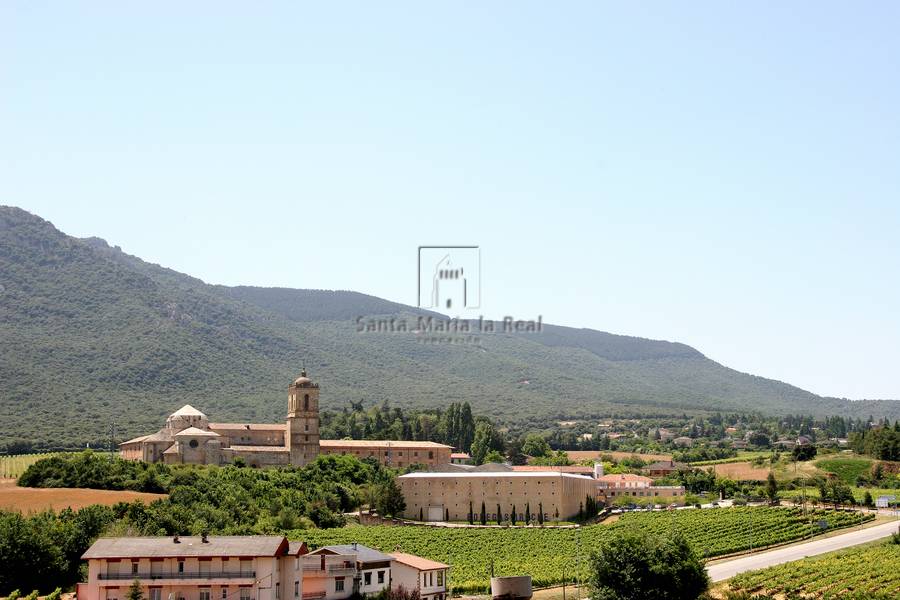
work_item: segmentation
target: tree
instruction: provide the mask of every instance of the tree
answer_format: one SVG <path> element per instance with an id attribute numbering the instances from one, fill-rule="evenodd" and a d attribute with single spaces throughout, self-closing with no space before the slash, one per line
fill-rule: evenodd
<path id="1" fill-rule="evenodd" d="M 487 523 L 487 518 L 486 507 L 484 502 L 483 501 L 481 505 L 480 520 L 480 524 L 482 525 L 486 525 Z"/>
<path id="2" fill-rule="evenodd" d="M 377 489 L 375 498 L 376 502 L 376 510 L 383 516 L 399 516 L 406 510 L 406 504 L 402 492 L 394 479 L 391 479 L 379 485 Z"/>
<path id="3" fill-rule="evenodd" d="M 526 507 L 525 511 L 524 520 L 526 525 L 530 525 L 531 519 L 530 503 L 526 503 Z"/>
<path id="4" fill-rule="evenodd" d="M 774 505 L 778 504 L 779 498 L 778 486 L 773 472 L 770 471 L 767 477 L 766 494 L 769 500 L 770 504 Z"/>
<path id="5" fill-rule="evenodd" d="M 540 457 L 547 456 L 551 451 L 549 444 L 545 438 L 538 434 L 529 434 L 525 439 L 522 448 L 522 452 L 527 455 L 534 457 Z"/>
<path id="6" fill-rule="evenodd" d="M 871 494 L 868 489 L 867 491 L 866 489 L 863 499 L 863 505 L 870 508 L 874 506 L 874 502 Z"/>
<path id="7" fill-rule="evenodd" d="M 471 455 L 474 463 L 478 465 L 488 462 L 503 462 L 502 454 L 498 453 L 503 450 L 503 439 L 500 434 L 489 421 L 479 421 L 475 427 L 474 438 L 471 444 Z M 491 459 L 496 459 L 498 454 L 500 460 L 488 460 L 489 454 Z"/>
<path id="8" fill-rule="evenodd" d="M 796 445 L 791 452 L 796 461 L 808 461 L 815 457 L 817 453 L 816 447 L 810 444 Z"/>
<path id="9" fill-rule="evenodd" d="M 680 533 L 666 537 L 653 535 L 638 528 L 629 528 L 622 533 L 603 542 L 590 558 L 589 587 L 591 600 L 695 600 L 705 593 L 709 585 L 709 579 L 703 564 Z"/>
<path id="10" fill-rule="evenodd" d="M 516 510 L 515 505 L 511 505 L 510 521 L 511 525 L 516 525 Z"/>
<path id="11" fill-rule="evenodd" d="M 469 503 L 468 519 L 468 523 L 471 525 L 475 524 L 474 523 L 473 505 L 471 501 Z"/>
<path id="12" fill-rule="evenodd" d="M 502 513 L 500 504 L 497 504 L 496 511 L 496 515 L 497 523 L 498 525 L 502 525 Z"/>
<path id="13" fill-rule="evenodd" d="M 496 450 L 491 450 L 484 456 L 484 463 L 502 463 L 506 460 L 503 454 Z"/>
<path id="14" fill-rule="evenodd" d="M 144 600 L 144 596 L 140 581 L 139 579 L 135 578 L 130 587 L 126 595 L 127 600 Z"/>
<path id="15" fill-rule="evenodd" d="M 522 450 L 524 443 L 523 439 L 520 437 L 516 437 L 509 441 L 507 445 L 507 458 L 510 464 L 515 465 L 522 465 L 526 464 L 526 457 Z"/>
<path id="16" fill-rule="evenodd" d="M 544 516 L 542 503 L 539 503 L 538 521 L 539 525 L 543 525 L 544 523 Z"/>

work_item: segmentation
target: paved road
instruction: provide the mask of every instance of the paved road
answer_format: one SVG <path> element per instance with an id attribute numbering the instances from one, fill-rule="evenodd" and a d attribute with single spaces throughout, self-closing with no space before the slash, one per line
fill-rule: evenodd
<path id="1" fill-rule="evenodd" d="M 891 534 L 898 531 L 898 522 L 892 521 L 887 523 L 849 532 L 831 537 L 746 556 L 709 565 L 707 570 L 713 582 L 725 580 L 745 571 L 763 568 L 833 551 L 887 537 Z"/>

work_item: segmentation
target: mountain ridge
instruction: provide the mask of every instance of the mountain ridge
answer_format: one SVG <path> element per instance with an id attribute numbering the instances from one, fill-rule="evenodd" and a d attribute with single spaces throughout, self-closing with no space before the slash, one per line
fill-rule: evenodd
<path id="1" fill-rule="evenodd" d="M 169 412 L 188 402 L 217 419 L 244 421 L 281 421 L 284 417 L 284 388 L 304 363 L 323 386 L 323 409 L 337 410 L 353 401 L 389 402 L 402 406 L 441 407 L 453 401 L 469 400 L 476 412 L 525 429 L 555 418 L 585 418 L 611 414 L 679 414 L 684 411 L 746 412 L 746 406 L 771 414 L 802 413 L 900 416 L 900 403 L 827 399 L 785 383 L 728 369 L 685 344 L 545 324 L 542 334 L 485 334 L 478 345 L 425 345 L 412 334 L 359 333 L 354 317 L 388 315 L 412 318 L 432 313 L 358 292 L 215 285 L 124 253 L 100 238 L 77 239 L 57 230 L 50 222 L 15 207 L 0 207 L 0 333 L 6 342 L 0 350 L 0 448 L 14 439 L 27 439 L 46 449 L 104 442 L 114 421 L 121 437 L 156 429 Z"/>

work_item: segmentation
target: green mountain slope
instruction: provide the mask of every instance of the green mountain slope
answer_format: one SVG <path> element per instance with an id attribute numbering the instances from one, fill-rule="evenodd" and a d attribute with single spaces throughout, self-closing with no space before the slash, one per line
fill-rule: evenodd
<path id="1" fill-rule="evenodd" d="M 352 401 L 389 402 L 405 406 L 443 406 L 453 401 L 469 400 L 476 411 L 506 422 L 524 424 L 555 418 L 615 414 L 668 414 L 699 410 L 757 410 L 773 413 L 801 412 L 900 416 L 900 403 L 856 403 L 819 397 L 789 385 L 728 370 L 686 345 L 548 325 L 542 334 L 483 334 L 480 345 L 422 344 L 414 333 L 357 332 L 355 316 L 398 315 L 414 320 L 424 311 L 353 292 L 215 286 L 125 254 L 95 238 L 80 240 L 61 233 L 48 222 L 17 208 L 0 206 L 0 448 L 20 438 L 45 447 L 72 447 L 105 440 L 115 422 L 119 438 L 155 430 L 171 411 L 189 402 L 219 420 L 279 421 L 284 418 L 286 385 L 304 363 L 323 385 L 323 408 L 338 408 Z"/>

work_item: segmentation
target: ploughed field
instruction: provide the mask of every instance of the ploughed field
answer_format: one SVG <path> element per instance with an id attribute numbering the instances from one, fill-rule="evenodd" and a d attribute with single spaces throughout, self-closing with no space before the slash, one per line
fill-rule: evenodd
<path id="1" fill-rule="evenodd" d="M 791 594 L 808 598 L 838 598 L 864 600 L 900 598 L 900 546 L 883 542 L 877 545 L 850 549 L 740 574 L 730 580 L 727 586 L 734 591 L 743 591 L 756 594 Z"/>
<path id="2" fill-rule="evenodd" d="M 451 564 L 450 582 L 453 590 L 466 593 L 481 592 L 488 588 L 492 561 L 497 576 L 532 574 L 534 586 L 548 586 L 585 577 L 589 553 L 603 540 L 616 535 L 624 527 L 638 526 L 663 535 L 676 530 L 684 535 L 698 554 L 704 557 L 720 556 L 748 550 L 751 544 L 754 549 L 808 537 L 822 532 L 820 521 L 826 521 L 828 529 L 852 526 L 875 517 L 861 513 L 824 510 L 803 512 L 795 508 L 737 507 L 728 509 L 680 510 L 626 514 L 614 523 L 577 528 L 455 528 L 412 526 L 353 526 L 336 529 L 293 531 L 288 536 L 316 546 L 357 542 L 388 552 L 397 551 L 409 552 Z"/>
<path id="3" fill-rule="evenodd" d="M 25 488 L 16 486 L 15 480 L 0 480 L 0 510 L 16 511 L 24 513 L 37 512 L 49 509 L 59 510 L 70 507 L 76 510 L 92 504 L 112 505 L 118 502 L 130 502 L 136 500 L 141 500 L 148 503 L 160 498 L 165 498 L 166 494 L 159 494 L 129 491 L 122 491 L 64 488 Z"/>

